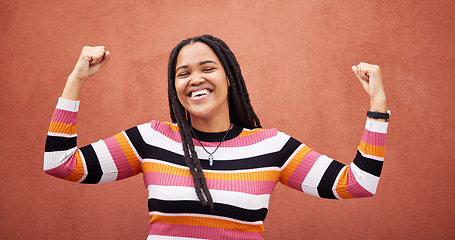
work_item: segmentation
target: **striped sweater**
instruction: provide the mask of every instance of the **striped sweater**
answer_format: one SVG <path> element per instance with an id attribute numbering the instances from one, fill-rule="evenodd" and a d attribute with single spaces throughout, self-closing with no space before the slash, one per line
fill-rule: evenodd
<path id="1" fill-rule="evenodd" d="M 353 162 L 349 165 L 345 165 L 315 151 L 291 137 L 274 129 L 246 129 L 236 126 L 230 131 L 226 139 L 215 153 L 213 166 L 208 165 L 208 155 L 195 139 L 194 144 L 201 162 L 214 203 L 214 212 L 200 205 L 194 189 L 193 180 L 183 159 L 183 152 L 178 127 L 174 124 L 156 121 L 136 126 L 111 137 L 77 149 L 76 137 L 76 125 L 79 102 L 60 98 L 51 122 L 46 142 L 44 160 L 44 169 L 47 174 L 70 181 L 93 184 L 119 180 L 136 175 L 142 172 L 145 185 L 148 191 L 148 206 L 151 219 L 149 225 L 149 239 L 262 239 L 263 225 L 268 209 L 270 195 L 278 181 L 294 189 L 322 198 L 341 199 L 374 196 L 382 167 L 387 127 L 387 123 L 367 119 L 365 130 Z M 196 131 L 196 134 L 206 149 L 211 152 L 216 148 L 224 133 L 207 133 Z"/>

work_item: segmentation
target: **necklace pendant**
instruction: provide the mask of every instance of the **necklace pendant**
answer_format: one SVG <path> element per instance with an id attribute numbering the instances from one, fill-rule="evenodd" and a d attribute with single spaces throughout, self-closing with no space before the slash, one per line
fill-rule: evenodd
<path id="1" fill-rule="evenodd" d="M 212 166 L 213 166 L 213 156 L 211 153 L 209 156 L 209 165 Z"/>

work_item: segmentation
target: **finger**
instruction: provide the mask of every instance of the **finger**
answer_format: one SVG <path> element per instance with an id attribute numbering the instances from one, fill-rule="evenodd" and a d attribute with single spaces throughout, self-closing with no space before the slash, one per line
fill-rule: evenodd
<path id="1" fill-rule="evenodd" d="M 352 66 L 352 70 L 354 74 L 358 77 L 359 77 L 359 74 L 357 66 Z"/>
<path id="2" fill-rule="evenodd" d="M 88 56 L 91 57 L 90 65 L 95 65 L 99 63 L 103 59 L 105 52 L 105 50 L 103 49 L 92 49 Z"/>
<path id="3" fill-rule="evenodd" d="M 99 63 L 101 67 L 105 65 L 110 59 L 110 52 L 108 51 L 106 51 L 103 58 L 100 62 L 101 63 Z"/>

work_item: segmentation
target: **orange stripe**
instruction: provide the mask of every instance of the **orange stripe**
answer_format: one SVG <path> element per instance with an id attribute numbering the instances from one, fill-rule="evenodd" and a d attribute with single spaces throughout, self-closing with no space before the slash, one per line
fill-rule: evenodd
<path id="1" fill-rule="evenodd" d="M 192 178 L 191 173 L 190 175 L 189 169 L 185 168 L 179 168 L 158 163 L 148 162 L 142 162 L 142 170 L 144 173 L 147 172 L 170 173 L 169 174 L 181 176 L 190 177 Z"/>
<path id="2" fill-rule="evenodd" d="M 76 151 L 75 155 L 76 159 L 75 169 L 68 177 L 64 178 L 66 180 L 75 182 L 79 181 L 82 177 L 84 173 L 84 169 L 81 157 L 79 151 Z"/>
<path id="3" fill-rule="evenodd" d="M 184 225 L 207 227 L 217 228 L 231 230 L 249 232 L 254 232 L 263 233 L 264 229 L 263 224 L 253 225 L 238 223 L 226 220 L 212 218 L 208 218 L 192 216 L 168 216 L 152 215 L 150 222 L 157 223 L 173 224 Z"/>
<path id="4" fill-rule="evenodd" d="M 301 162 L 308 153 L 313 150 L 314 149 L 312 149 L 305 145 L 299 150 L 285 168 L 282 172 L 281 175 L 280 182 L 281 182 L 286 185 L 288 185 L 288 179 L 299 165 L 300 165 Z"/>
<path id="5" fill-rule="evenodd" d="M 76 134 L 76 128 L 77 124 L 73 125 L 62 123 L 51 121 L 50 126 L 48 131 L 51 132 L 57 133 L 72 134 Z"/>
<path id="6" fill-rule="evenodd" d="M 375 156 L 380 157 L 384 157 L 385 151 L 385 147 L 381 146 L 370 145 L 365 143 L 364 141 L 361 141 L 359 146 L 358 149 L 362 152 L 366 154 Z"/>
<path id="7" fill-rule="evenodd" d="M 246 172 L 231 173 L 233 172 L 226 173 L 218 172 L 204 172 L 206 179 L 223 180 L 232 180 L 255 181 L 276 181 L 279 177 L 280 173 L 278 170 L 274 171 L 270 170 L 268 171 Z M 186 168 L 180 168 L 158 163 L 147 162 L 143 162 L 142 167 L 144 172 L 157 172 L 162 173 L 164 172 L 180 176 L 191 177 L 189 170 Z"/>
<path id="8" fill-rule="evenodd" d="M 254 129 L 256 130 L 248 131 L 243 131 L 239 134 L 239 138 L 240 137 L 250 136 L 255 134 L 259 132 L 265 130 L 263 129 Z"/>
<path id="9" fill-rule="evenodd" d="M 350 167 L 348 165 L 343 172 L 342 172 L 336 187 L 337 194 L 343 199 L 347 199 L 354 198 L 347 190 L 346 188 L 348 176 L 349 171 Z"/>
<path id="10" fill-rule="evenodd" d="M 161 122 L 164 124 L 168 126 L 171 130 L 175 131 L 179 131 L 179 130 L 178 126 L 167 122 Z"/>
<path id="11" fill-rule="evenodd" d="M 133 170 L 132 175 L 132 176 L 138 174 L 142 171 L 141 167 L 141 163 L 139 159 L 137 157 L 123 133 L 119 133 L 113 136 L 116 139 L 124 154 Z"/>

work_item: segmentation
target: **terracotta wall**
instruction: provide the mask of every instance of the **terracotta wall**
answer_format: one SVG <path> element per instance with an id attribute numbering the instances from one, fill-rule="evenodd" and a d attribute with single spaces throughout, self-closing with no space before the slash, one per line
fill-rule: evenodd
<path id="1" fill-rule="evenodd" d="M 148 229 L 147 194 L 140 176 L 118 182 L 91 186 L 67 182 L 45 175 L 42 169 L 45 136 L 54 107 L 83 45 L 106 45 L 112 54 L 112 59 L 105 68 L 88 82 L 83 92 L 78 126 L 80 146 L 108 137 L 126 128 L 155 119 L 169 121 L 166 86 L 166 66 L 169 53 L 180 40 L 207 32 L 224 39 L 236 54 L 243 70 L 253 105 L 265 127 L 276 127 L 324 153 L 344 163 L 350 162 L 359 143 L 369 102 L 367 96 L 350 70 L 351 65 L 363 61 L 381 65 L 389 106 L 393 113 L 389 131 L 385 164 L 377 195 L 373 198 L 341 201 L 319 199 L 290 189 L 279 184 L 272 196 L 264 238 L 273 239 L 454 239 L 455 203 L 454 165 L 455 157 L 455 110 L 453 106 L 455 51 L 454 2 L 450 0 L 318 1 L 240 1 L 55 1 L 0 1 L 0 152 L 0 239 L 145 239 Z"/>

